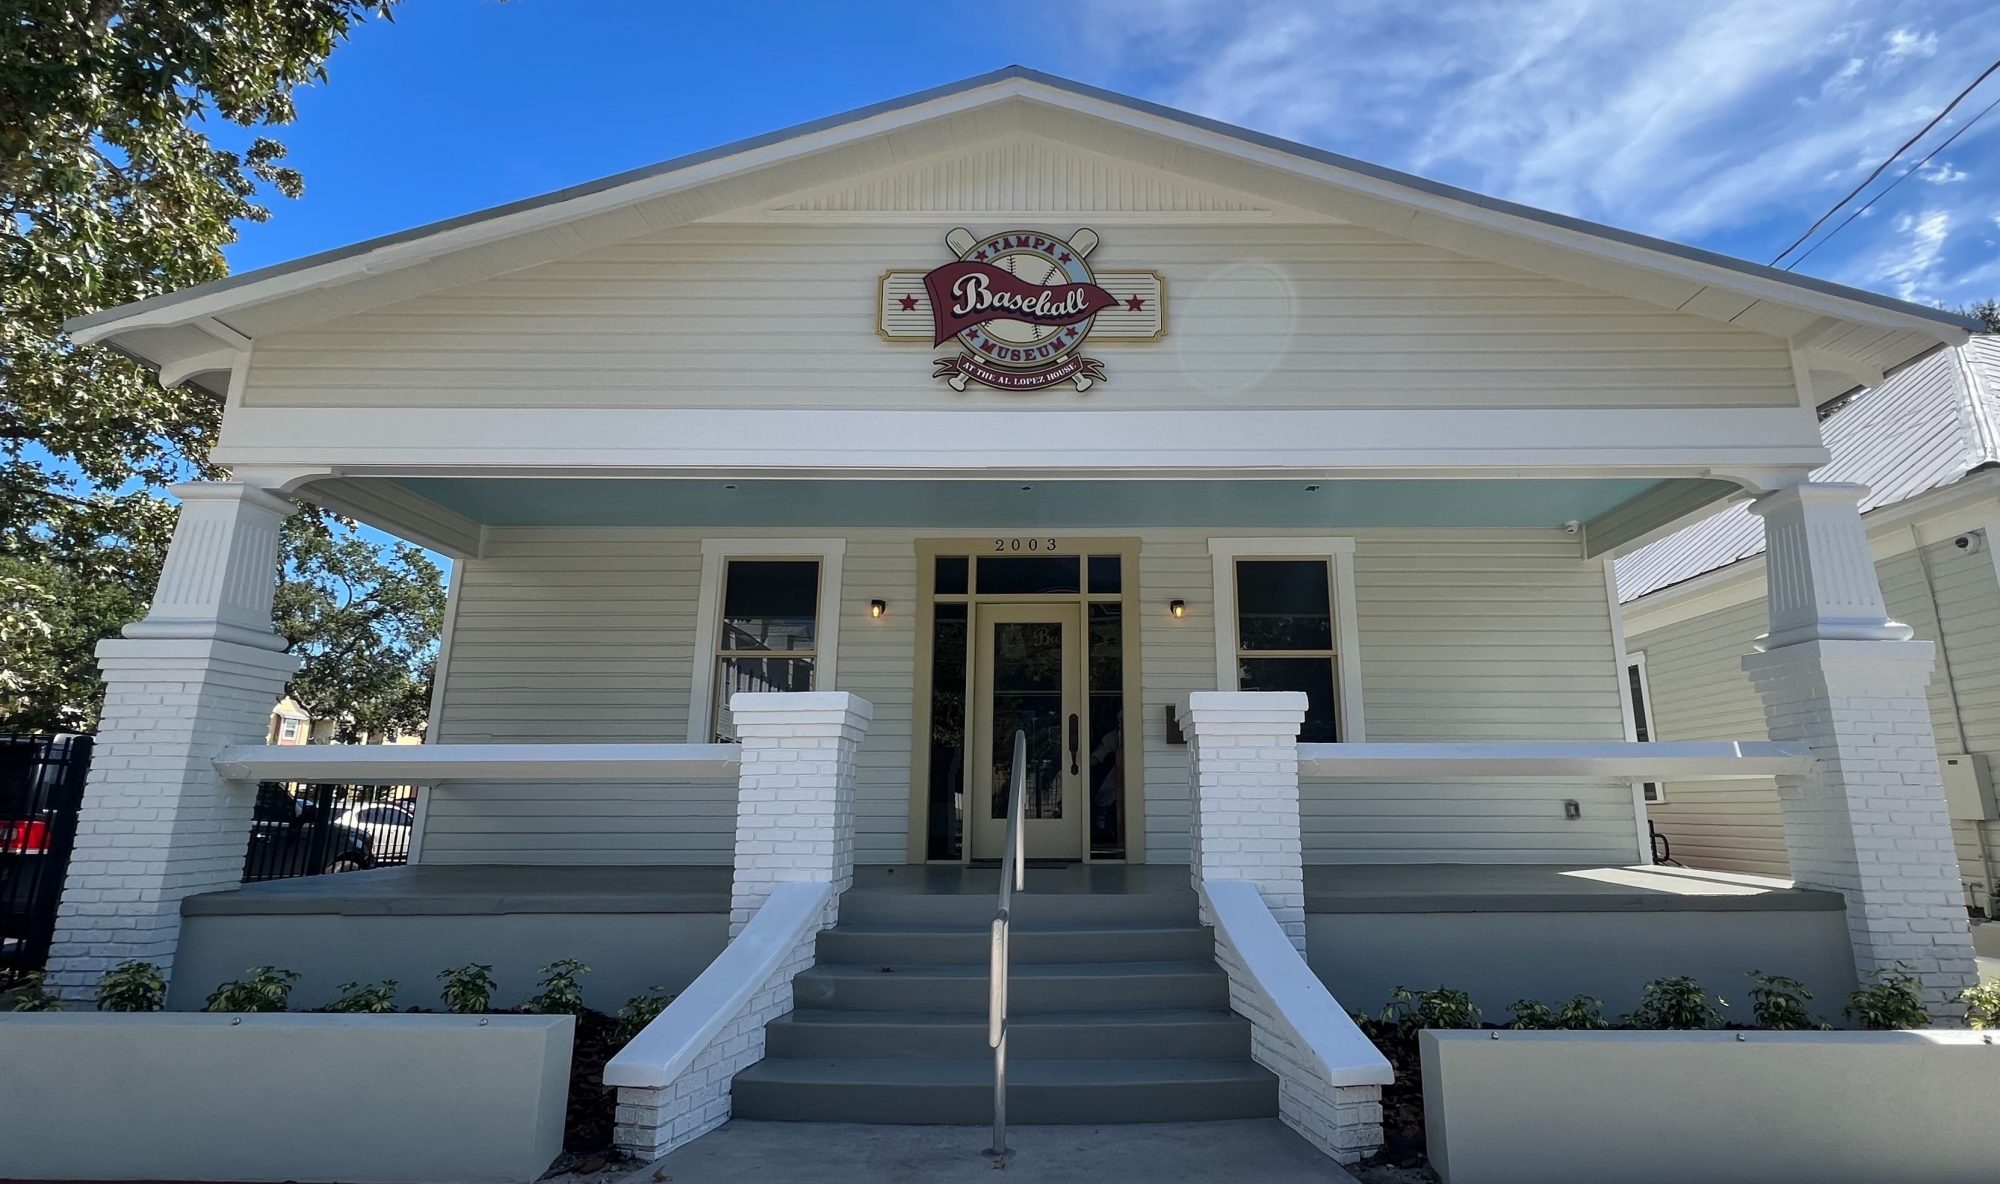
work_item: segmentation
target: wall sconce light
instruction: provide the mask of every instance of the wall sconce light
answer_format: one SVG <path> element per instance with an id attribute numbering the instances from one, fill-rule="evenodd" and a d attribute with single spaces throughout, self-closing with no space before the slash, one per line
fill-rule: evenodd
<path id="1" fill-rule="evenodd" d="M 874 599 L 869 602 L 869 617 L 878 619 L 884 617 L 887 611 L 886 601 L 879 599 Z"/>
<path id="2" fill-rule="evenodd" d="M 1176 619 L 1183 619 L 1186 615 L 1186 601 L 1179 599 L 1173 599 L 1169 605 L 1169 612 L 1172 617 Z"/>

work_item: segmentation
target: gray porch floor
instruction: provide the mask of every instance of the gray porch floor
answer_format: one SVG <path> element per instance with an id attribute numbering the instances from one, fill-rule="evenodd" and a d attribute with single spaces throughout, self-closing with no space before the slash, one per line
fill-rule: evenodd
<path id="1" fill-rule="evenodd" d="M 732 869 L 726 866 L 421 865 L 262 883 L 189 897 L 182 903 L 184 915 L 462 915 L 533 913 L 727 913 Z M 1646 867 L 1443 864 L 1310 865 L 1305 871 L 1307 913 L 1409 913 L 1838 910 L 1843 905 L 1837 893 L 1795 888 L 1787 881 L 1728 873 Z M 1101 864 L 1029 868 L 1027 892 L 1049 894 L 1117 894 L 1185 889 L 1189 884 L 1186 866 Z M 992 894 L 998 885 L 998 870 L 952 865 L 858 867 L 854 882 L 857 891 L 924 894 Z"/>
<path id="2" fill-rule="evenodd" d="M 995 1176 L 993 1162 L 978 1153 L 992 1141 L 987 1127 L 731 1122 L 626 1178 L 623 1184 L 648 1184 L 668 1176 L 677 1184 L 719 1184 L 753 1180 L 761 1184 L 933 1184 L 1093 1180 L 1108 1184 L 1163 1184 L 1247 1180 L 1268 1184 L 1352 1184 L 1353 1178 L 1274 1118 L 1209 1123 L 1015 1127 L 1008 1133 L 1011 1150 L 1004 1176 Z"/>

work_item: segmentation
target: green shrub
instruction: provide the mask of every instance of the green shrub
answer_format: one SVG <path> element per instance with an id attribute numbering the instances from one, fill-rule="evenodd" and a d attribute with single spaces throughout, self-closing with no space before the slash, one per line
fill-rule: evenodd
<path id="1" fill-rule="evenodd" d="M 1967 1007 L 1967 1024 L 1976 1029 L 1987 1029 L 2000 1027 L 2000 979 L 1967 989 L 1962 997 Z"/>
<path id="2" fill-rule="evenodd" d="M 55 1011 L 63 1008 L 58 996 L 46 988 L 43 972 L 35 971 L 24 975 L 22 985 L 15 989 L 9 1004 L 9 1010 L 19 1012 Z"/>
<path id="3" fill-rule="evenodd" d="M 1923 1008 L 1911 967 L 1899 962 L 1892 968 L 1877 970 L 1868 976 L 1868 983 L 1848 997 L 1842 1012 L 1849 1021 L 1866 1030 L 1900 1030 L 1929 1026 L 1930 1018 Z"/>
<path id="4" fill-rule="evenodd" d="M 443 983 L 441 997 L 447 1011 L 457 1014 L 478 1014 L 490 1010 L 492 996 L 497 984 L 491 973 L 491 964 L 469 963 L 463 966 L 443 970 L 437 976 Z"/>
<path id="5" fill-rule="evenodd" d="M 1479 1027 L 1482 1013 L 1472 1002 L 1468 993 L 1443 987 L 1417 993 L 1399 985 L 1393 992 L 1391 1001 L 1382 1014 L 1381 1022 L 1406 1034 L 1428 1029 L 1475 1029 Z"/>
<path id="6" fill-rule="evenodd" d="M 224 982 L 206 1000 L 204 1010 L 208 1012 L 244 1013 L 281 1012 L 287 1009 L 290 992 L 300 976 L 295 972 L 263 966 L 249 968 L 247 980 Z"/>
<path id="7" fill-rule="evenodd" d="M 1644 985 L 1640 1006 L 1625 1019 L 1631 1027 L 1644 1030 L 1702 1030 L 1720 1027 L 1724 1021 L 1718 1008 L 1727 1004 L 1718 997 L 1712 1004 L 1700 985 L 1691 977 L 1677 976 L 1653 980 Z"/>
<path id="8" fill-rule="evenodd" d="M 1748 991 L 1756 1022 L 1760 1028 L 1777 1031 L 1809 1030 L 1823 1026 L 1811 1014 L 1807 1004 L 1813 997 L 1800 981 L 1788 977 L 1753 971 L 1751 976 L 1757 985 Z"/>
<path id="9" fill-rule="evenodd" d="M 389 979 L 379 985 L 351 982 L 340 984 L 341 996 L 326 1009 L 331 1012 L 380 1014 L 395 1012 L 394 994 L 398 984 L 397 980 Z"/>
<path id="10" fill-rule="evenodd" d="M 1516 1001 L 1509 1006 L 1511 1018 L 1509 1028 L 1524 1030 L 1554 1030 L 1559 1027 L 1554 1009 L 1539 1001 L 1522 999 Z"/>
<path id="11" fill-rule="evenodd" d="M 652 986 L 647 993 L 631 997 L 618 1012 L 618 1042 L 621 1047 L 635 1037 L 654 1019 L 661 1014 L 676 996 L 657 986 Z"/>
<path id="12" fill-rule="evenodd" d="M 1602 1000 L 1579 994 L 1574 996 L 1556 1012 L 1556 1026 L 1565 1030 L 1602 1030 L 1610 1026 L 1602 1013 Z"/>
<path id="13" fill-rule="evenodd" d="M 589 973 L 591 968 L 575 959 L 560 959 L 543 968 L 543 976 L 538 985 L 540 989 L 526 1001 L 524 1010 L 541 1014 L 579 1014 L 585 1009 L 578 981 L 579 976 Z"/>
<path id="14" fill-rule="evenodd" d="M 100 978 L 96 988 L 96 1010 L 107 1012 L 155 1012 L 163 1009 L 166 997 L 166 983 L 160 968 L 152 963 L 129 959 L 108 971 Z"/>

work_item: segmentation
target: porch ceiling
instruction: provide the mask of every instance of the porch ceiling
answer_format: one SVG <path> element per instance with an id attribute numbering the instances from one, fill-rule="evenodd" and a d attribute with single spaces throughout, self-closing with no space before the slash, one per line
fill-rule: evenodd
<path id="1" fill-rule="evenodd" d="M 1020 481 L 605 479 L 477 477 L 457 478 L 407 477 L 388 482 L 467 520 L 488 527 L 625 527 L 629 526 L 1025 528 L 1222 527 L 1400 527 L 1555 528 L 1572 519 L 1589 523 L 1635 500 L 1673 486 L 1684 497 L 1710 491 L 1677 487 L 1712 486 L 1714 498 L 1735 489 L 1728 483 L 1648 479 L 1443 480 L 1254 480 Z"/>

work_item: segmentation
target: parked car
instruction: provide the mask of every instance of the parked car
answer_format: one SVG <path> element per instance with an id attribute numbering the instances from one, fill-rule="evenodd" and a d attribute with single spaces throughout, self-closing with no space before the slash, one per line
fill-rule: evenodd
<path id="1" fill-rule="evenodd" d="M 400 802 L 377 802 L 352 806 L 337 817 L 338 824 L 359 830 L 368 836 L 377 865 L 407 862 L 414 821 L 414 810 Z"/>
<path id="2" fill-rule="evenodd" d="M 376 866 L 373 839 L 364 829 L 342 823 L 339 819 L 322 820 L 314 801 L 294 798 L 282 785 L 267 783 L 259 786 L 245 866 L 245 880 L 260 880 L 361 870 Z"/>
<path id="3" fill-rule="evenodd" d="M 50 938 L 74 834 L 91 741 L 87 736 L 63 734 L 54 736 L 12 735 L 0 737 L 0 967 L 38 964 Z"/>

